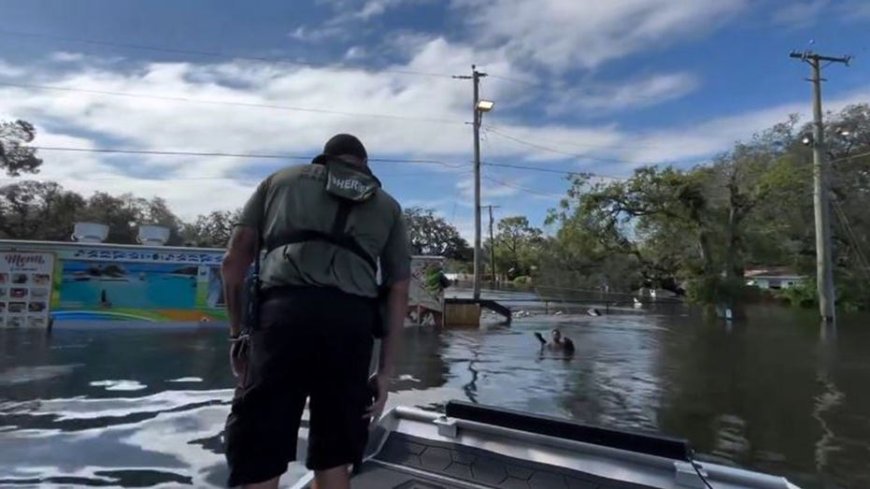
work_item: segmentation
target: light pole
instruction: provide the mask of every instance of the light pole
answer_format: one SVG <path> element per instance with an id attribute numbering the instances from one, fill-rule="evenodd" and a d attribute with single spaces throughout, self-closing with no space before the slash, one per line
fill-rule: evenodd
<path id="1" fill-rule="evenodd" d="M 494 102 L 486 100 L 479 100 L 479 91 L 478 86 L 480 74 L 475 70 L 474 75 L 474 97 L 475 101 L 474 110 L 475 115 L 474 130 L 474 150 L 475 202 L 475 234 L 473 298 L 479 301 L 481 292 L 482 260 L 482 250 L 481 237 L 482 233 L 481 224 L 481 171 L 480 148 L 480 127 L 483 114 L 492 110 L 494 106 Z"/>
<path id="2" fill-rule="evenodd" d="M 475 228 L 475 237 L 473 265 L 474 278 L 473 283 L 473 300 L 480 300 L 482 267 L 481 224 L 481 172 L 480 149 L 480 130 L 482 114 L 491 111 L 494 106 L 494 102 L 487 100 L 481 100 L 479 94 L 479 87 L 480 79 L 488 75 L 477 70 L 476 66 L 472 65 L 472 76 L 463 75 L 452 77 L 458 79 L 471 79 L 473 83 L 473 121 L 474 143 L 474 168 Z"/>
<path id="3" fill-rule="evenodd" d="M 481 228 L 481 171 L 480 148 L 480 127 L 483 114 L 490 111 L 494 108 L 494 102 L 480 99 L 479 94 L 479 86 L 480 78 L 485 77 L 485 73 L 478 72 L 474 65 L 472 75 L 474 91 L 474 174 L 475 182 L 474 186 L 475 202 L 475 233 L 474 266 L 473 298 L 479 301 L 481 290 L 482 261 Z"/>
<path id="4" fill-rule="evenodd" d="M 821 319 L 827 324 L 835 323 L 836 299 L 834 283 L 829 207 L 829 183 L 827 179 L 828 166 L 824 133 L 822 105 L 822 63 L 842 63 L 848 66 L 851 58 L 823 56 L 812 52 L 797 53 L 793 51 L 789 57 L 802 60 L 811 66 L 811 81 L 813 85 L 813 113 L 814 119 L 812 136 L 806 135 L 801 142 L 813 148 L 814 198 L 815 232 L 817 263 L 817 290 Z"/>

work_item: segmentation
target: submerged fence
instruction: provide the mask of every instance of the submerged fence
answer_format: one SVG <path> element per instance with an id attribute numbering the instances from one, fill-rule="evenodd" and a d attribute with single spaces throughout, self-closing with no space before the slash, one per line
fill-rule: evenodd
<path id="1" fill-rule="evenodd" d="M 515 314 L 524 312 L 550 314 L 585 314 L 590 312 L 603 314 L 618 313 L 633 313 L 654 311 L 660 313 L 676 313 L 683 309 L 685 302 L 681 297 L 662 297 L 662 291 L 638 293 L 617 292 L 553 286 L 526 286 L 511 284 L 504 284 L 495 289 L 485 287 L 481 292 L 482 298 L 495 300 L 511 309 Z M 444 292 L 446 297 L 467 297 L 471 296 L 472 282 L 456 282 Z"/>

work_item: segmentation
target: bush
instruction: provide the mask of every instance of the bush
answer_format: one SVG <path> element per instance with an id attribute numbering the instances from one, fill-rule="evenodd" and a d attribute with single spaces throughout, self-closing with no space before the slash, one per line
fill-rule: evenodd
<path id="1" fill-rule="evenodd" d="M 743 302 L 750 296 L 750 287 L 746 285 L 742 279 L 738 278 L 729 279 L 716 275 L 707 275 L 690 281 L 686 293 L 690 302 L 701 304 L 712 305 L 731 304 Z"/>
<path id="2" fill-rule="evenodd" d="M 862 284 L 849 282 L 848 279 L 841 279 L 835 283 L 836 287 L 836 304 L 838 309 L 849 311 L 853 311 L 864 310 L 868 308 L 868 300 L 866 294 L 862 288 Z M 792 307 L 813 307 L 818 303 L 816 282 L 814 278 L 810 278 L 801 283 L 789 288 L 783 289 L 775 292 L 776 297 L 781 300 L 788 302 Z"/>
<path id="3" fill-rule="evenodd" d="M 517 286 L 524 286 L 531 285 L 532 283 L 532 278 L 529 276 L 518 276 L 520 277 L 516 277 L 513 281 L 513 284 Z"/>
<path id="4" fill-rule="evenodd" d="M 867 310 L 870 306 L 870 284 L 863 274 L 845 274 L 835 278 L 835 284 L 837 291 L 837 307 L 847 311 L 854 311 Z"/>
<path id="5" fill-rule="evenodd" d="M 817 298 L 816 284 L 814 280 L 806 280 L 801 283 L 795 285 L 775 292 L 776 297 L 786 301 L 793 307 L 810 307 L 816 304 Z"/>

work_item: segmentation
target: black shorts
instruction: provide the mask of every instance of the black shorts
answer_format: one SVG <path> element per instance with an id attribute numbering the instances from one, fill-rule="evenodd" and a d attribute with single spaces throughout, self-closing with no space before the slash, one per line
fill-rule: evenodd
<path id="1" fill-rule="evenodd" d="M 366 423 L 362 418 L 371 398 L 367 387 L 373 343 L 372 327 L 375 316 L 375 301 L 324 288 L 304 288 L 269 294 L 261 305 L 260 326 L 251 336 L 248 367 L 236 390 L 226 428 L 226 456 L 230 471 L 228 484 L 232 486 L 266 481 L 285 473 L 289 462 L 296 460 L 298 430 L 307 398 L 309 398 L 310 423 L 306 466 L 311 470 L 324 470 L 356 462 L 366 440 Z"/>

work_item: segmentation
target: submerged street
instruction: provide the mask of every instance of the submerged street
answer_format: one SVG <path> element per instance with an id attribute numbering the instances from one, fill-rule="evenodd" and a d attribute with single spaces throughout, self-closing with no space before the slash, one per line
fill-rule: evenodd
<path id="1" fill-rule="evenodd" d="M 820 329 L 812 312 L 776 308 L 752 310 L 752 322 L 730 326 L 687 314 L 631 314 L 600 316 L 541 316 L 517 320 L 511 327 L 465 330 L 408 329 L 390 403 L 435 409 L 451 398 L 547 414 L 605 426 L 652 431 L 688 438 L 703 458 L 786 476 L 803 488 L 863 487 L 869 483 L 870 396 L 865 385 L 870 362 L 862 352 L 870 348 L 870 331 L 860 327 L 867 319 L 845 317 L 837 329 Z M 43 482 L 97 486 L 156 487 L 162 485 L 223 486 L 225 475 L 221 436 L 233 382 L 227 366 L 225 332 L 220 328 L 131 330 L 96 324 L 88 330 L 57 329 L 50 337 L 39 331 L 7 331 L 0 339 L 0 486 L 31 487 Z M 533 332 L 546 332 L 557 325 L 578 348 L 570 360 L 556 354 L 540 354 Z M 302 466 L 294 466 L 284 483 L 303 472 Z"/>

